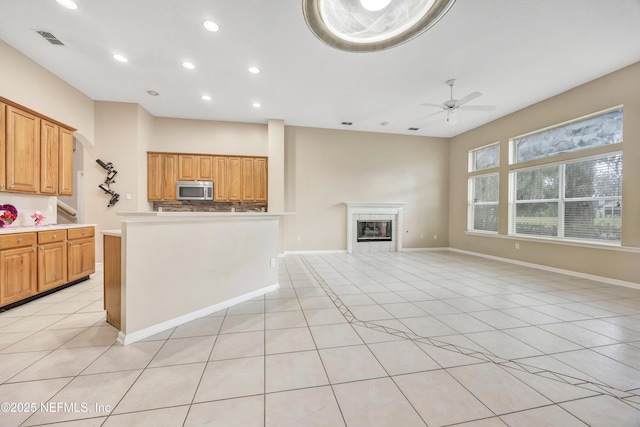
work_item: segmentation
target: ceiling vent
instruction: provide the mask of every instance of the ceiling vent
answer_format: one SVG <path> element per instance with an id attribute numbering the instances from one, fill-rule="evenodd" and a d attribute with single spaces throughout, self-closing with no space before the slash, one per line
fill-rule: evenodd
<path id="1" fill-rule="evenodd" d="M 54 45 L 59 45 L 64 46 L 64 44 L 51 33 L 46 31 L 39 30 L 35 31 L 40 35 L 46 40 L 50 43 Z"/>

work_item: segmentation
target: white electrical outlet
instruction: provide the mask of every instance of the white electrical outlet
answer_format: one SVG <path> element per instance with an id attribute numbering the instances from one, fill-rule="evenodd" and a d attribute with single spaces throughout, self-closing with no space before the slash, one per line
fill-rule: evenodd
<path id="1" fill-rule="evenodd" d="M 421 234 L 420 238 L 423 239 L 424 239 L 424 234 Z"/>
<path id="2" fill-rule="evenodd" d="M 434 234 L 433 236 L 434 240 L 437 240 L 438 236 L 437 238 L 437 234 Z"/>
<path id="3" fill-rule="evenodd" d="M 515 243 L 515 249 L 519 249 L 520 247 L 519 243 Z"/>
<path id="4" fill-rule="evenodd" d="M 296 239 L 297 242 L 300 242 L 301 240 L 301 236 L 297 236 Z"/>
<path id="5" fill-rule="evenodd" d="M 270 261 L 270 267 L 272 268 L 276 266 L 276 262 L 274 258 L 271 258 Z"/>

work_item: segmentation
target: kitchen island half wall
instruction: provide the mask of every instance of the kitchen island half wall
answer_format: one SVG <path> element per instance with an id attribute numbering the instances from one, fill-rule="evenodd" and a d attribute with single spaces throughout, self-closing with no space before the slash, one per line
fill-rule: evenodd
<path id="1" fill-rule="evenodd" d="M 121 235 L 122 262 L 121 281 L 121 329 L 118 339 L 124 344 L 131 343 L 246 300 L 251 299 L 278 288 L 278 262 L 280 217 L 288 214 L 264 213 L 140 212 L 136 213 L 118 213 L 122 220 Z"/>

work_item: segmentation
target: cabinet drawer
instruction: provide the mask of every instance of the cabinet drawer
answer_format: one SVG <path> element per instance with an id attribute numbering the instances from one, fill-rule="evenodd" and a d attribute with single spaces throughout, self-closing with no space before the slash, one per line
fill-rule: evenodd
<path id="1" fill-rule="evenodd" d="M 63 242 L 66 238 L 66 230 L 51 230 L 53 231 L 42 232 L 38 232 L 38 243 L 43 244 L 57 242 Z"/>
<path id="2" fill-rule="evenodd" d="M 8 249 L 36 245 L 37 237 L 36 233 L 15 233 L 17 234 L 0 235 L 0 249 Z"/>
<path id="3" fill-rule="evenodd" d="M 89 238 L 94 236 L 94 227 L 83 227 L 81 228 L 71 228 L 67 230 L 67 235 L 69 240 L 85 238 Z"/>

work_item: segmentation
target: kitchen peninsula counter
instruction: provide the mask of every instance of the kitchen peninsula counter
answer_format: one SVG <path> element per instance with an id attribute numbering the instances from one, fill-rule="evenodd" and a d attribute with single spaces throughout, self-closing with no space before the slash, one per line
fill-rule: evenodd
<path id="1" fill-rule="evenodd" d="M 124 344 L 131 343 L 246 300 L 251 299 L 278 288 L 278 256 L 280 218 L 291 213 L 249 212 L 125 212 L 117 214 L 121 217 L 121 304 L 121 315 L 119 340 Z M 117 237 L 118 230 L 107 230 L 105 236 Z M 110 267 L 105 257 L 105 271 Z"/>

